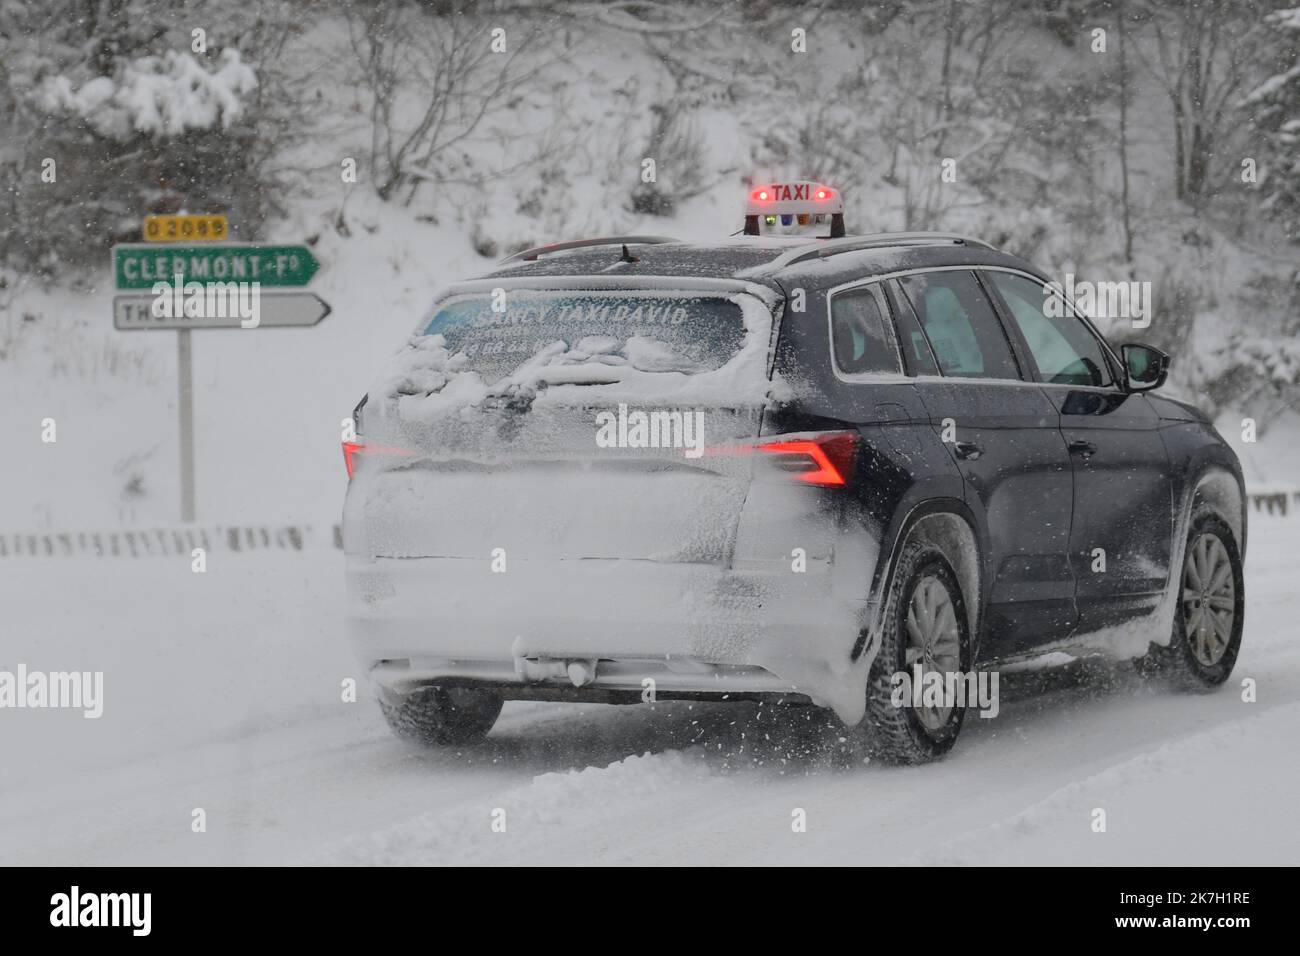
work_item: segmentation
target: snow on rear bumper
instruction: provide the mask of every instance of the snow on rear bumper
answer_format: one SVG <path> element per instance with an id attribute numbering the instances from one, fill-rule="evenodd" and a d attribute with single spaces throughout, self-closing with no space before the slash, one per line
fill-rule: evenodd
<path id="1" fill-rule="evenodd" d="M 741 568 L 635 560 L 511 561 L 505 573 L 493 573 L 488 559 L 425 558 L 401 559 L 350 556 L 347 565 L 348 633 L 353 650 L 378 685 L 391 689 L 444 676 L 503 684 L 567 683 L 562 661 L 599 661 L 593 688 L 638 689 L 646 676 L 665 691 L 736 693 L 801 693 L 832 707 L 848 721 L 860 718 L 867 660 L 850 663 L 865 603 L 838 597 L 830 562 L 809 561 L 806 573 L 793 573 L 788 562 L 763 561 Z"/>

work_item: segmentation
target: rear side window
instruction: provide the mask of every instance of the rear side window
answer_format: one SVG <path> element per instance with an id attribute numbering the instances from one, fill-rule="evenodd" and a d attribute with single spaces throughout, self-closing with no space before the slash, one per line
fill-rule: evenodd
<path id="1" fill-rule="evenodd" d="M 1020 374 L 1004 330 L 991 304 L 971 271 L 942 271 L 901 277 L 898 282 L 917 314 L 944 376 L 1019 380 Z"/>
<path id="2" fill-rule="evenodd" d="M 696 374 L 719 369 L 740 352 L 747 338 L 741 305 L 728 299 L 686 294 L 623 292 L 550 292 L 509 290 L 504 303 L 495 303 L 489 295 L 463 297 L 441 304 L 423 329 L 425 335 L 443 335 L 449 353 L 465 355 L 465 368 L 479 373 L 488 384 L 505 377 L 530 360 L 543 360 L 549 365 L 593 364 L 630 367 L 639 371 Z"/>
<path id="3" fill-rule="evenodd" d="M 877 288 L 867 287 L 842 292 L 832 296 L 830 305 L 832 342 L 836 369 L 843 374 L 858 374 L 900 371 L 898 352 L 884 301 Z"/>
<path id="4" fill-rule="evenodd" d="M 1006 303 L 1026 342 L 1043 381 L 1047 383 L 1080 386 L 1107 386 L 1113 383 L 1101 344 L 1086 326 L 1063 301 L 1057 298 L 1061 316 L 1048 315 L 1047 296 L 1056 294 L 1040 282 L 1010 273 L 985 272 Z"/>

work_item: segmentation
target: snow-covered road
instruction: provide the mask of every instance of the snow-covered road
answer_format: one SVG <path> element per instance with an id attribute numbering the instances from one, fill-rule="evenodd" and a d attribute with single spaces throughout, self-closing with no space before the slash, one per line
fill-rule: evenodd
<path id="1" fill-rule="evenodd" d="M 997 863 L 1300 864 L 1300 835 L 1292 806 L 1300 775 L 1293 730 L 1300 717 L 1300 592 L 1293 554 L 1300 518 L 1251 517 L 1246 638 L 1233 680 L 1217 693 L 1189 697 L 1146 687 L 1126 667 L 1084 662 L 1003 678 L 1001 714 L 993 719 L 969 719 L 955 751 L 942 764 L 902 769 L 862 765 L 838 747 L 835 733 L 807 709 L 783 712 L 751 705 L 656 704 L 628 708 L 510 703 L 485 747 L 463 754 L 422 751 L 391 738 L 364 687 L 358 703 L 343 702 L 339 683 L 356 673 L 339 634 L 341 559 L 335 552 L 211 555 L 207 574 L 192 574 L 188 559 L 8 559 L 0 576 L 0 605 L 5 609 L 0 668 L 105 671 L 104 715 L 96 721 L 66 710 L 0 710 L 0 864 L 213 863 Z M 1242 679 L 1256 679 L 1258 702 L 1242 702 Z M 191 831 L 193 809 L 206 811 L 206 832 Z M 1097 807 L 1106 811 L 1106 832 L 1091 829 Z M 806 813 L 806 832 L 793 832 L 796 809 Z"/>

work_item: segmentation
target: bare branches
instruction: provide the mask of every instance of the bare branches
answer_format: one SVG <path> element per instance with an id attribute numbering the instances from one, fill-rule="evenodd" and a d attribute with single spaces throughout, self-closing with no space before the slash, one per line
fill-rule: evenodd
<path id="1" fill-rule="evenodd" d="M 1245 115 L 1230 109 L 1242 92 L 1255 66 L 1266 6 L 1255 0 L 1180 0 L 1147 5 L 1146 10 L 1154 37 L 1155 54 L 1150 72 L 1170 101 L 1174 130 L 1173 150 L 1175 194 L 1199 210 L 1211 189 L 1216 155 L 1245 122 Z"/>
<path id="2" fill-rule="evenodd" d="M 534 83 L 558 57 L 545 51 L 554 26 L 520 21 L 507 30 L 476 15 L 460 13 L 440 18 L 393 0 L 381 0 L 361 13 L 349 16 L 349 36 L 362 81 L 370 96 L 371 154 L 377 193 L 386 200 L 404 193 L 408 203 L 422 184 L 447 174 L 459 151 L 479 142 L 525 137 L 528 131 L 512 116 L 507 130 L 492 128 L 525 99 Z M 525 163 L 517 157 L 504 167 L 481 172 L 480 180 Z M 535 150 L 526 158 L 535 161 L 542 156 Z"/>
<path id="3" fill-rule="evenodd" d="M 682 20 L 682 8 L 646 0 L 618 0 L 618 2 L 571 4 L 556 11 L 587 21 L 592 21 L 625 31 L 650 35 L 690 33 L 706 28 L 726 14 L 726 7 L 721 5 L 713 14 L 705 16 L 693 16 L 688 20 Z"/>

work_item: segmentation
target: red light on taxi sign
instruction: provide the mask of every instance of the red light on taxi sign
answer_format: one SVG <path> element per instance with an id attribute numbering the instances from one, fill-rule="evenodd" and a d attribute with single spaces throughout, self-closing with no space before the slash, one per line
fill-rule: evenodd
<path id="1" fill-rule="evenodd" d="M 843 213 L 845 204 L 839 191 L 826 184 L 807 181 L 792 182 L 764 184 L 751 189 L 746 207 L 745 233 L 751 235 L 803 235 L 833 237 L 844 235 Z"/>
<path id="2" fill-rule="evenodd" d="M 787 183 L 776 183 L 755 188 L 751 192 L 747 215 L 784 214 L 839 213 L 843 211 L 843 201 L 838 191 L 824 184 L 802 181 Z"/>

